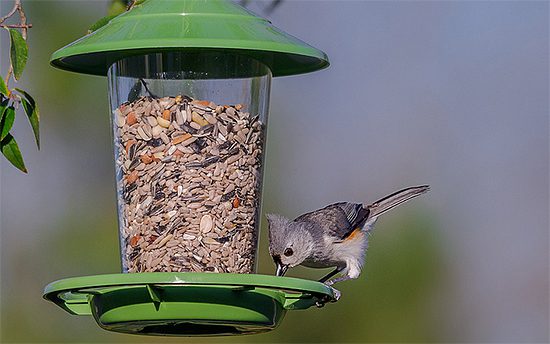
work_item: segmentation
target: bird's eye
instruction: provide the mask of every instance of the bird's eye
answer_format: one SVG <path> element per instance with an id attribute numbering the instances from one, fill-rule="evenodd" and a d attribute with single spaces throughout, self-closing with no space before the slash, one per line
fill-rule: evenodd
<path id="1" fill-rule="evenodd" d="M 288 257 L 293 255 L 293 251 L 292 248 L 286 248 L 284 252 L 284 255 Z"/>

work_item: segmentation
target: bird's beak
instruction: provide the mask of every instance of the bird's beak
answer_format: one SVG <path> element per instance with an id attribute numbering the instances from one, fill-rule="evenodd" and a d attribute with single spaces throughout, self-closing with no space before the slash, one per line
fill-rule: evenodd
<path id="1" fill-rule="evenodd" d="M 276 262 L 277 269 L 276 270 L 276 276 L 284 276 L 284 275 L 288 269 L 288 265 L 284 265 L 280 262 Z"/>

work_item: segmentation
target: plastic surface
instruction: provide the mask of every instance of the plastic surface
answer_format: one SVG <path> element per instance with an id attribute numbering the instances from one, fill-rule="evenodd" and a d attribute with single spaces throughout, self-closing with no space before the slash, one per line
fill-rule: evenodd
<path id="1" fill-rule="evenodd" d="M 311 72 L 329 66 L 328 58 L 325 53 L 278 29 L 265 19 L 260 17 L 230 1 L 222 0 L 146 0 L 145 2 L 111 20 L 107 25 L 58 50 L 52 55 L 51 64 L 56 67 L 75 72 L 98 75 L 106 75 L 111 64 L 125 57 L 156 52 L 179 50 L 192 51 L 207 49 L 247 55 L 269 66 L 274 76 L 290 75 Z"/>
<path id="2" fill-rule="evenodd" d="M 195 272 L 254 273 L 259 232 L 265 139 L 271 77 L 270 70 L 264 65 L 247 57 L 222 54 L 199 53 L 188 63 L 189 54 L 167 52 L 125 58 L 114 64 L 109 71 L 109 87 L 113 130 L 121 253 L 123 272 Z M 194 69 L 187 69 L 190 63 L 195 63 Z"/>
<path id="3" fill-rule="evenodd" d="M 138 334 L 174 336 L 213 335 L 229 335 L 265 332 L 274 329 L 283 318 L 287 310 L 306 309 L 314 305 L 322 305 L 327 302 L 335 301 L 333 289 L 321 283 L 293 278 L 251 274 L 168 273 L 141 273 L 137 274 L 120 274 L 89 276 L 64 279 L 49 284 L 44 291 L 44 298 L 53 302 L 71 314 L 80 315 L 93 315 L 98 324 L 104 329 L 118 332 Z"/>

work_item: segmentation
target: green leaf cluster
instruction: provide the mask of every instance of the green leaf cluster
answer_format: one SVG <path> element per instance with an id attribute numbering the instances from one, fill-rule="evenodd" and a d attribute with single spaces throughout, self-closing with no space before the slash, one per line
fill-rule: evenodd
<path id="1" fill-rule="evenodd" d="M 128 0 L 113 0 L 109 6 L 108 11 L 108 15 L 102 18 L 97 21 L 88 29 L 88 33 L 91 33 L 99 29 L 109 23 L 112 19 L 125 12 L 126 12 L 128 7 L 132 1 Z M 147 0 L 136 0 L 133 6 L 137 6 L 141 4 Z"/>
<path id="2" fill-rule="evenodd" d="M 17 111 L 21 105 L 28 119 L 34 134 L 35 139 L 38 149 L 40 148 L 39 133 L 39 109 L 34 99 L 27 91 L 17 88 L 10 90 L 7 83 L 9 80 L 9 74 L 7 81 L 0 77 L 0 150 L 4 156 L 10 163 L 23 172 L 27 172 L 21 152 L 15 139 L 10 132 L 13 126 Z M 18 30 L 11 28 L 7 30 L 10 36 L 10 61 L 14 79 L 18 81 L 21 77 L 27 62 L 28 54 L 28 46 L 26 41 Z"/>

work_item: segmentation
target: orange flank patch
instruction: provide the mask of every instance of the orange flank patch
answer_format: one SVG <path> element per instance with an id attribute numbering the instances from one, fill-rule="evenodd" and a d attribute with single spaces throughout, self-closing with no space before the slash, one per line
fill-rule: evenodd
<path id="1" fill-rule="evenodd" d="M 352 240 L 357 237 L 360 233 L 361 232 L 361 228 L 358 227 L 354 229 L 345 240 L 345 241 Z"/>

